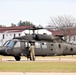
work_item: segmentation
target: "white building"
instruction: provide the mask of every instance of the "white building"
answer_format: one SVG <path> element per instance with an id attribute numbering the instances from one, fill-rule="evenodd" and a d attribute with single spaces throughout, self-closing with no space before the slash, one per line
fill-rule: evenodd
<path id="1" fill-rule="evenodd" d="M 4 44 L 7 40 L 9 40 L 13 38 L 21 35 L 21 31 L 13 30 L 12 31 L 10 30 L 8 31 L 6 31 L 2 33 L 0 33 L 0 46 Z"/>
<path id="2" fill-rule="evenodd" d="M 2 46 L 6 41 L 14 38 L 14 37 L 21 36 L 22 32 L 23 31 L 30 26 L 23 26 L 17 27 L 19 26 L 15 27 L 1 27 L 0 30 L 0 46 Z"/>
<path id="3" fill-rule="evenodd" d="M 35 34 L 44 34 L 51 35 L 53 33 L 51 32 L 46 29 L 41 29 L 39 30 L 35 30 Z M 25 34 L 23 33 L 28 34 L 33 34 L 33 31 L 32 30 L 28 31 L 30 30 L 26 30 L 21 33 Z"/>
<path id="4" fill-rule="evenodd" d="M 14 27 L 1 27 L 0 30 L 0 46 L 2 46 L 6 41 L 14 38 L 15 37 L 25 35 L 26 34 L 30 34 L 28 33 L 33 34 L 32 30 L 31 29 L 29 33 L 29 30 L 25 30 L 30 27 L 28 26 L 16 26 Z M 53 34 L 49 31 L 45 29 L 39 29 L 41 30 L 36 30 L 35 33 L 38 34 L 44 34 L 44 33 L 48 35 L 49 35 Z"/>

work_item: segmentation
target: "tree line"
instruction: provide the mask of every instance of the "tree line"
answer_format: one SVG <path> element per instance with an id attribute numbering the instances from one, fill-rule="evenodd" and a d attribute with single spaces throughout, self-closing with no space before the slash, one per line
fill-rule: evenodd
<path id="1" fill-rule="evenodd" d="M 51 27 L 49 28 L 54 27 L 60 29 L 64 27 L 76 27 L 76 19 L 74 17 L 70 16 L 59 16 L 55 17 L 50 17 L 50 20 L 47 26 L 45 27 Z M 11 23 L 11 26 L 34 26 L 36 25 L 29 21 L 24 21 L 20 20 L 17 24 L 13 23 Z M 0 27 L 7 27 L 4 25 L 0 25 Z M 43 27 L 42 24 L 41 26 Z"/>
<path id="2" fill-rule="evenodd" d="M 32 22 L 28 21 L 22 21 L 20 20 L 17 25 L 13 23 L 11 23 L 11 26 L 34 26 L 34 24 Z"/>
<path id="3" fill-rule="evenodd" d="M 70 16 L 59 16 L 55 17 L 50 17 L 50 21 L 49 21 L 48 25 L 45 26 L 47 27 L 56 27 L 60 28 L 65 27 L 76 27 L 76 19 L 74 17 Z M 20 20 L 17 24 L 13 23 L 11 23 L 11 26 L 33 26 L 34 25 L 35 26 L 32 22 L 28 21 L 24 21 Z M 7 27 L 4 25 L 0 25 L 0 27 L 5 27 L 3 26 Z M 42 26 L 42 25 L 41 24 L 41 26 Z"/>
<path id="4" fill-rule="evenodd" d="M 20 20 L 17 24 L 13 23 L 11 23 L 11 26 L 34 26 L 36 25 L 29 21 L 24 21 Z M 6 27 L 6 25 L 0 25 L 0 27 Z"/>

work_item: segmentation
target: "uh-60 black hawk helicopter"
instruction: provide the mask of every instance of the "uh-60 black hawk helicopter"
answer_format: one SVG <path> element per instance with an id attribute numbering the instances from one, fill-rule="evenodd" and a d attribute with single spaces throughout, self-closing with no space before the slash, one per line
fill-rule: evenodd
<path id="1" fill-rule="evenodd" d="M 36 35 L 35 31 L 37 31 L 41 29 L 44 29 L 42 28 L 37 27 L 33 27 L 28 29 L 29 31 L 33 31 L 33 33 L 31 34 L 26 34 L 25 36 L 17 37 L 13 38 L 12 40 L 8 40 L 1 48 L 0 46 L 0 55 L 9 56 L 14 56 L 16 60 L 16 61 L 20 61 L 22 55 L 23 55 L 30 58 L 29 55 L 28 47 L 30 46 L 30 42 L 35 42 L 35 56 L 53 56 L 68 55 L 75 55 L 76 53 L 76 45 L 70 44 L 64 41 L 63 37 L 62 39 L 63 36 L 59 36 L 58 34 L 58 36 L 48 35 L 44 32 L 44 34 L 39 34 L 37 33 Z"/>

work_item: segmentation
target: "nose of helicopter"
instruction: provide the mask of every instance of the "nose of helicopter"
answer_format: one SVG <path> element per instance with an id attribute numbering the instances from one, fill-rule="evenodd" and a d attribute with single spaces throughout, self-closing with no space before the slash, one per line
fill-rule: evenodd
<path id="1" fill-rule="evenodd" d="M 7 48 L 1 47 L 0 50 L 0 55 L 5 55 L 6 54 L 5 49 Z"/>

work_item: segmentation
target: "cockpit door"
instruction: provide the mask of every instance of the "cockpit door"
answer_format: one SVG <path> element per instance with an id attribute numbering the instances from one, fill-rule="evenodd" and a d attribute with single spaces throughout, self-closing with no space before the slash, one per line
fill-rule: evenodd
<path id="1" fill-rule="evenodd" d="M 21 45 L 20 47 L 20 43 L 21 42 L 17 41 L 13 48 L 13 53 L 16 54 L 16 55 L 21 53 L 21 48 L 20 50 Z"/>
<path id="2" fill-rule="evenodd" d="M 21 42 L 21 51 L 24 52 L 26 48 L 26 46 L 25 42 Z"/>
<path id="3" fill-rule="evenodd" d="M 35 55 L 42 55 L 41 44 L 40 42 L 35 42 Z"/>

